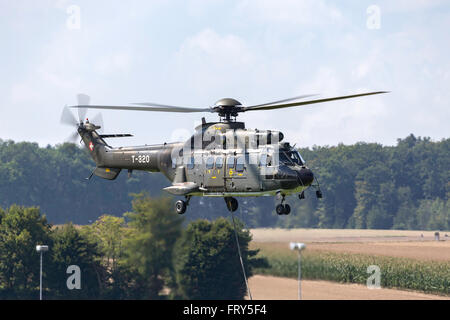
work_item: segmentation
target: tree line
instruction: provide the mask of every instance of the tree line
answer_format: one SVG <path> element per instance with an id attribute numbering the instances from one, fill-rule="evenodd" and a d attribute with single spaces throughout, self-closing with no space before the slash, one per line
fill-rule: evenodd
<path id="1" fill-rule="evenodd" d="M 0 208 L 0 299 L 39 299 L 39 255 L 34 247 L 39 244 L 45 244 L 50 247 L 43 257 L 43 299 L 242 299 L 247 294 L 237 249 L 232 222 L 222 217 L 213 222 L 202 220 L 191 222 L 183 227 L 183 219 L 170 209 L 174 202 L 169 198 L 150 198 L 146 193 L 134 194 L 131 211 L 119 217 L 104 214 L 91 224 L 77 227 L 71 223 L 53 227 L 38 208 L 13 205 L 5 210 Z M 258 251 L 249 249 L 250 233 L 242 228 L 242 224 L 238 223 L 238 236 L 247 275 L 251 275 L 254 268 L 267 267 L 267 260 L 255 257 Z M 73 285 L 70 266 L 76 266 L 79 271 L 79 287 Z"/>
<path id="2" fill-rule="evenodd" d="M 375 143 L 358 143 L 350 145 L 327 146 L 298 149 L 320 182 L 323 194 L 323 199 L 316 199 L 314 190 L 308 189 L 304 201 L 293 196 L 286 199 L 292 208 L 290 216 L 277 216 L 274 209 L 278 200 L 269 197 L 241 198 L 237 215 L 249 227 L 273 227 L 344 228 L 413 229 L 450 230 L 450 139 L 436 141 L 411 135 L 403 139 L 398 139 L 396 146 L 385 146 Z M 85 150 L 73 144 L 65 144 L 40 148 L 36 143 L 0 141 L 0 206 L 7 207 L 13 204 L 29 206 L 39 206 L 51 222 L 57 224 L 69 222 L 84 224 L 94 221 L 103 213 L 118 216 L 131 209 L 131 194 L 145 190 L 153 196 L 161 196 L 161 189 L 170 184 L 161 174 L 137 172 L 129 179 L 122 173 L 116 181 L 106 181 L 95 177 L 88 182 L 83 178 L 88 177 L 95 165 Z M 193 197 L 186 215 L 186 223 L 200 218 L 210 220 L 229 215 L 222 198 L 201 198 Z"/>

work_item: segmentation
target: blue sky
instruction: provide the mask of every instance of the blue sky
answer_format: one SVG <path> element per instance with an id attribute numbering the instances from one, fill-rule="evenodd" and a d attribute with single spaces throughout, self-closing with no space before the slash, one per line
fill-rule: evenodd
<path id="1" fill-rule="evenodd" d="M 300 146 L 348 144 L 363 141 L 394 145 L 397 139 L 412 133 L 438 140 L 450 137 L 450 5 L 448 1 L 427 0 L 371 1 L 348 1 L 344 3 L 320 0 L 302 1 L 235 1 L 207 0 L 173 1 L 51 1 L 0 0 L 0 37 L 2 45 L 0 52 L 0 139 L 37 142 L 41 145 L 62 143 L 71 133 L 71 128 L 61 125 L 59 121 L 63 105 L 76 104 L 75 95 L 80 92 L 90 95 L 92 104 L 123 104 L 148 101 L 182 106 L 205 107 L 224 97 L 232 97 L 246 104 L 255 104 L 303 94 L 320 94 L 325 97 L 370 91 L 387 90 L 389 94 L 277 111 L 249 112 L 240 117 L 249 128 L 278 129 L 284 132 L 286 139 Z M 192 132 L 194 125 L 199 123 L 201 115 L 103 111 L 106 133 L 133 133 L 136 137 L 111 141 L 114 146 L 177 141 Z M 70 27 L 74 12 L 67 9 L 74 5 L 79 9 L 79 30 Z M 367 27 L 375 18 L 379 29 Z M 215 121 L 216 115 L 206 114 L 207 121 Z M 379 15 L 369 8 L 375 4 Z M 89 117 L 97 113 L 90 110 Z"/>

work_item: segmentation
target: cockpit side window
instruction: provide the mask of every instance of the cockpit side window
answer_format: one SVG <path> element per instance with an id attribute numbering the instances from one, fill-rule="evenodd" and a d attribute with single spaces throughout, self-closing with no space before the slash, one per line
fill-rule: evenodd
<path id="1" fill-rule="evenodd" d="M 280 150 L 280 154 L 279 152 L 280 158 L 280 162 L 286 165 L 296 165 L 294 164 L 302 165 L 305 163 L 304 162 L 299 153 L 295 150 Z"/>
<path id="2" fill-rule="evenodd" d="M 292 151 L 291 152 L 291 158 L 293 161 L 294 162 L 300 165 L 303 165 L 304 163 L 304 161 L 298 151 L 294 150 Z"/>
<path id="3" fill-rule="evenodd" d="M 287 155 L 285 151 L 281 150 L 280 149 L 279 155 L 279 159 L 280 163 L 287 164 L 287 165 L 291 165 L 293 163 L 290 160 L 290 159 Z"/>

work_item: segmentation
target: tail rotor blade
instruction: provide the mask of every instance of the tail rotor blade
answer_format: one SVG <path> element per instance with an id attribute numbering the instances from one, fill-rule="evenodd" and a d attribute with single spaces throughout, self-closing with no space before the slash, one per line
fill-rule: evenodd
<path id="1" fill-rule="evenodd" d="M 80 93 L 81 94 L 77 94 L 77 99 L 78 105 L 89 105 L 90 103 L 90 96 Z M 78 108 L 78 111 L 79 121 L 82 122 L 86 116 L 87 110 L 86 108 Z"/>
<path id="2" fill-rule="evenodd" d="M 76 143 L 78 139 L 78 132 L 75 132 L 70 135 L 70 136 L 65 139 L 65 142 L 74 143 Z"/>
<path id="3" fill-rule="evenodd" d="M 104 127 L 102 114 L 100 113 L 98 113 L 92 118 L 90 122 L 97 126 L 98 126 L 102 127 L 98 130 L 96 130 L 100 133 L 103 133 L 104 131 Z"/>
<path id="4" fill-rule="evenodd" d="M 75 117 L 71 111 L 70 110 L 68 106 L 65 106 L 61 115 L 60 123 L 67 125 L 76 126 L 78 123 Z"/>

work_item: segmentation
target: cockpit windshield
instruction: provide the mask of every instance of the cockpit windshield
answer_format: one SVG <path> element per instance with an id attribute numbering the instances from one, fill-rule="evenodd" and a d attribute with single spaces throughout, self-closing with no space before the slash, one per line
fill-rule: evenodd
<path id="1" fill-rule="evenodd" d="M 280 162 L 285 164 L 288 165 L 296 165 L 294 164 L 300 165 L 304 165 L 305 162 L 299 153 L 299 152 L 293 149 L 294 150 L 280 150 Z"/>

